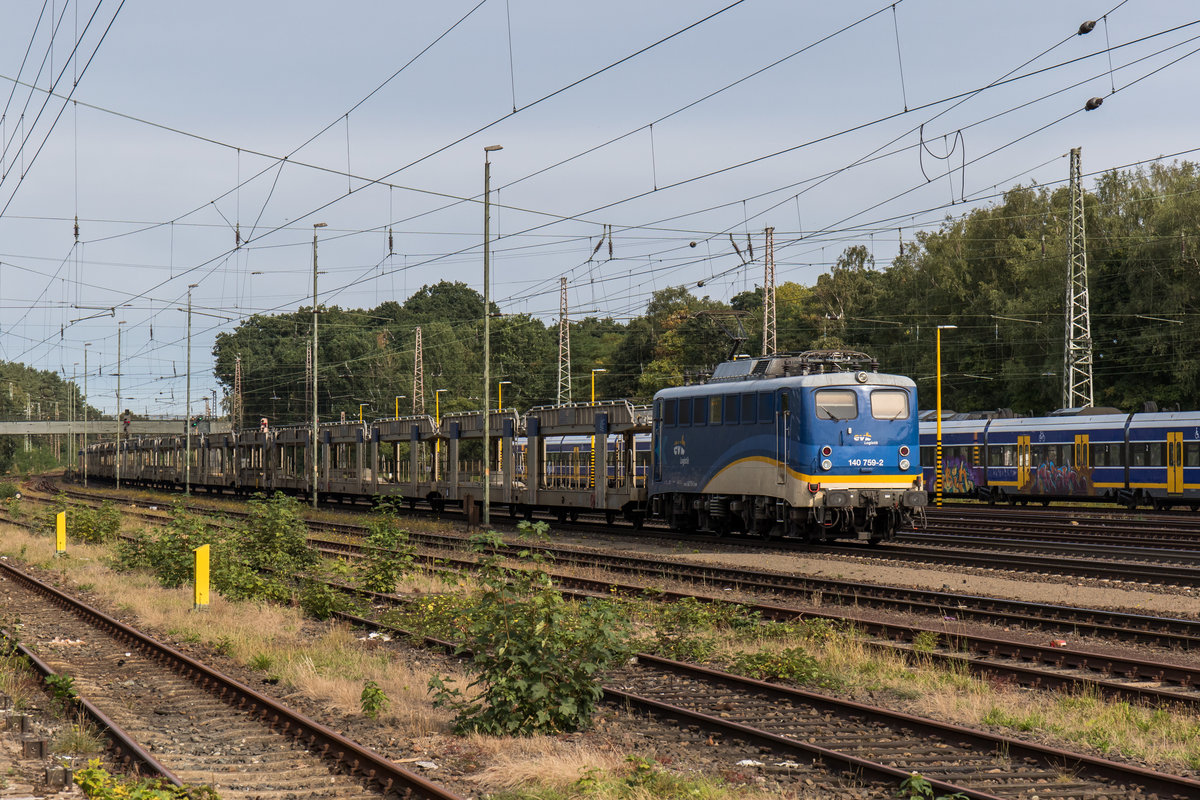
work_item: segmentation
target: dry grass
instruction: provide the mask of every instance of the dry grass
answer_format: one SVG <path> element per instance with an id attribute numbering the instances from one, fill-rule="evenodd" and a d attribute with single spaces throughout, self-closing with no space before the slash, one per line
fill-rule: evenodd
<path id="1" fill-rule="evenodd" d="M 477 774 L 476 779 L 482 787 L 489 790 L 510 789 L 525 785 L 538 784 L 562 790 L 567 789 L 589 770 L 616 772 L 623 770 L 626 754 L 610 749 L 601 749 L 575 741 L 541 736 L 517 739 L 504 739 L 473 735 L 464 743 L 479 753 L 488 766 Z"/>

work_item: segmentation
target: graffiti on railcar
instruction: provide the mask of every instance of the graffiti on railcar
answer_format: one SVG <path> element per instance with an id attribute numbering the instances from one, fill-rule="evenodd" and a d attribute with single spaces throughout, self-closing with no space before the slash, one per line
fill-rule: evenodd
<path id="1" fill-rule="evenodd" d="M 976 488 L 984 483 L 984 471 L 982 467 L 976 467 L 963 458 L 949 458 L 944 461 L 943 468 L 943 492 L 951 494 L 972 494 Z"/>
<path id="2" fill-rule="evenodd" d="M 1060 466 L 1051 461 L 1046 461 L 1039 464 L 1031 472 L 1029 485 L 1023 489 L 1031 494 L 1054 495 L 1078 495 L 1089 496 L 1095 493 L 1092 481 L 1092 467 L 1065 464 Z"/>

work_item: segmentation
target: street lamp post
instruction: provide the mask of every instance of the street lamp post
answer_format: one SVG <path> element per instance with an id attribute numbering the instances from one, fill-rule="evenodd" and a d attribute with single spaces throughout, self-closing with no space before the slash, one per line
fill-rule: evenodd
<path id="1" fill-rule="evenodd" d="M 311 487 L 312 507 L 317 509 L 318 499 L 318 411 L 317 407 L 318 397 L 318 310 L 317 306 L 318 294 L 318 262 L 317 258 L 318 238 L 317 229 L 327 226 L 325 222 L 313 223 L 314 232 L 313 241 L 313 298 L 312 321 L 312 392 L 311 431 Z"/>
<path id="2" fill-rule="evenodd" d="M 117 424 L 115 478 L 116 490 L 120 490 L 121 463 L 122 459 L 121 447 L 122 435 L 121 394 L 121 326 L 127 321 L 119 321 L 117 335 L 117 357 L 116 390 L 116 414 Z"/>
<path id="3" fill-rule="evenodd" d="M 942 446 L 942 415 L 941 366 L 940 344 L 942 330 L 956 329 L 957 325 L 938 325 L 936 335 L 936 411 L 935 488 L 936 506 L 942 507 L 943 477 Z"/>
<path id="4" fill-rule="evenodd" d="M 370 407 L 371 403 L 359 403 L 359 419 L 360 425 L 364 425 L 363 412 L 364 407 Z"/>
<path id="5" fill-rule="evenodd" d="M 503 149 L 501 145 L 484 146 L 485 159 L 484 172 L 484 226 L 483 259 L 484 304 L 483 403 L 484 410 L 483 435 L 485 449 L 483 471 L 483 500 L 482 523 L 485 527 L 490 525 L 490 466 L 491 462 L 490 431 L 490 243 L 490 167 L 489 154 Z"/>
<path id="6" fill-rule="evenodd" d="M 88 376 L 88 368 L 87 363 L 88 352 L 87 348 L 91 347 L 93 343 L 84 343 L 84 383 L 83 412 L 83 471 L 84 487 L 87 488 L 88 484 L 87 429 L 87 402 L 88 392 L 87 388 Z"/>
<path id="7" fill-rule="evenodd" d="M 596 463 L 597 437 L 593 431 L 591 446 L 591 465 L 589 479 L 589 488 L 594 488 L 596 472 Z M 595 405 L 595 377 L 597 373 L 604 373 L 608 371 L 604 368 L 593 368 L 591 371 L 591 404 Z"/>
<path id="8" fill-rule="evenodd" d="M 399 420 L 399 401 L 407 397 L 403 395 L 395 396 L 395 418 Z"/>
<path id="9" fill-rule="evenodd" d="M 191 450 L 191 428 L 190 411 L 191 389 L 191 341 L 192 319 L 192 289 L 196 288 L 199 284 L 190 284 L 188 288 L 187 350 L 187 367 L 185 407 L 185 477 L 185 496 L 190 496 Z"/>

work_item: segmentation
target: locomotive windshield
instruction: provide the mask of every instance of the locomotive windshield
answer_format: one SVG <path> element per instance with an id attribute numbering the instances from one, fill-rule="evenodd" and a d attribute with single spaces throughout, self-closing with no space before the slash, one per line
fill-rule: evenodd
<path id="1" fill-rule="evenodd" d="M 857 395 L 853 390 L 833 389 L 823 389 L 815 392 L 816 408 L 816 415 L 818 419 L 837 421 L 854 420 L 858 416 L 857 401 Z"/>
<path id="2" fill-rule="evenodd" d="M 870 396 L 872 418 L 880 420 L 894 420 L 906 418 L 909 414 L 908 403 L 908 393 L 901 390 L 874 390 Z"/>

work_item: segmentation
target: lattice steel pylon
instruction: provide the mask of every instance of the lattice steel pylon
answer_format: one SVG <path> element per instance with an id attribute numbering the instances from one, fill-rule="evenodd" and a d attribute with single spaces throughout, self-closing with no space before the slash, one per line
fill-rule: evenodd
<path id="1" fill-rule="evenodd" d="M 312 346 L 310 341 L 307 346 L 306 352 L 305 375 L 305 400 L 306 418 L 312 416 L 312 403 L 313 393 L 311 388 L 313 379 L 312 360 Z"/>
<path id="2" fill-rule="evenodd" d="M 1066 313 L 1062 403 L 1064 408 L 1073 408 L 1093 405 L 1093 355 L 1090 328 L 1083 190 L 1081 178 L 1081 148 L 1073 148 L 1070 152 L 1071 219 L 1069 237 L 1069 251 L 1065 309 Z"/>
<path id="3" fill-rule="evenodd" d="M 567 287 L 567 278 L 563 276 L 560 280 L 560 306 L 559 339 L 558 378 L 557 405 L 571 402 L 571 371 L 569 329 Z"/>
<path id="4" fill-rule="evenodd" d="M 236 431 L 242 429 L 243 419 L 242 369 L 240 353 L 235 357 L 235 365 L 234 388 L 232 402 L 233 406 L 232 413 L 232 419 L 233 429 Z"/>
<path id="5" fill-rule="evenodd" d="M 415 330 L 413 387 L 412 394 L 413 414 L 425 414 L 422 330 L 418 325 Z"/>
<path id="6" fill-rule="evenodd" d="M 777 352 L 776 308 L 775 275 L 775 270 L 773 240 L 773 227 L 766 227 L 765 232 L 763 308 L 763 334 L 762 355 L 767 356 Z"/>

